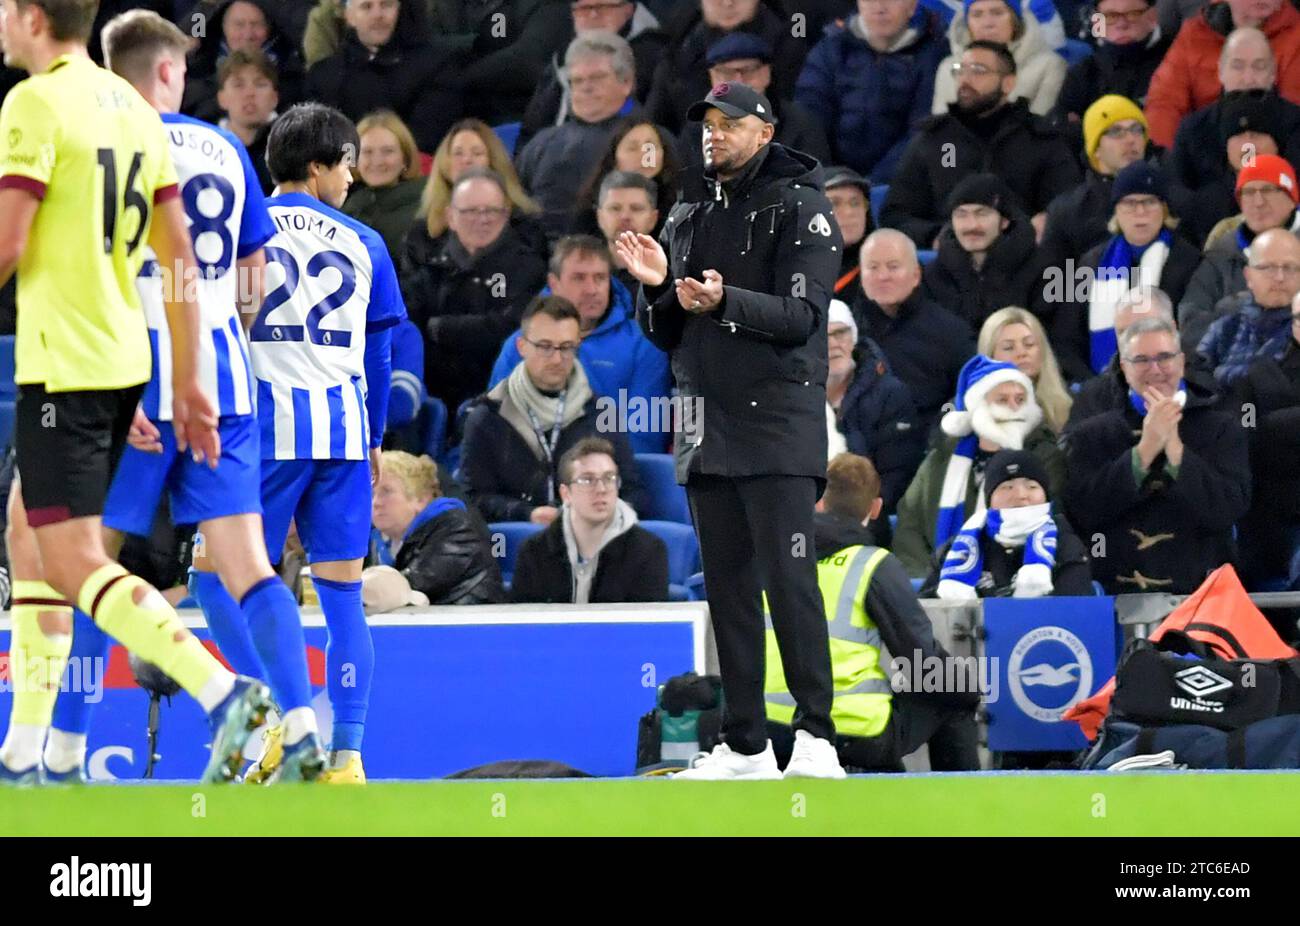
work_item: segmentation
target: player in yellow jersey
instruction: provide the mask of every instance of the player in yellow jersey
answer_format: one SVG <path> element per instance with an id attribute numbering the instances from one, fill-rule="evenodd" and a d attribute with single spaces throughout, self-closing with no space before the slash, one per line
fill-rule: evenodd
<path id="1" fill-rule="evenodd" d="M 0 30 L 6 63 L 32 75 L 9 92 L 0 111 L 0 285 L 18 271 L 16 452 L 19 481 L 10 496 L 8 539 L 13 579 L 11 666 L 15 703 L 0 755 L 0 782 L 38 783 L 41 752 L 71 641 L 71 607 L 77 606 L 131 651 L 162 669 L 200 702 L 213 723 L 212 752 L 204 780 L 228 780 L 238 771 L 244 742 L 269 708 L 269 693 L 262 683 L 231 674 L 189 633 L 158 591 L 108 558 L 101 534 L 101 516 L 109 482 L 151 370 L 150 345 L 135 285 L 147 242 L 172 280 L 165 297 L 172 347 L 173 419 L 179 446 L 215 463 L 220 451 L 215 410 L 200 388 L 197 372 L 198 310 L 184 284 L 197 272 L 161 118 L 128 83 L 91 62 L 86 50 L 98 0 L 0 0 Z"/>

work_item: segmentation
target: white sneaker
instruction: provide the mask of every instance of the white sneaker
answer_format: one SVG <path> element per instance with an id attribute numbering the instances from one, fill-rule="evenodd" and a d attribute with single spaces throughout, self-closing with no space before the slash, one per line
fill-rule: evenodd
<path id="1" fill-rule="evenodd" d="M 672 775 L 674 779 L 691 780 L 777 780 L 782 778 L 770 739 L 763 752 L 756 755 L 746 755 L 735 752 L 724 743 L 718 744 L 711 753 L 699 753 L 692 761 L 691 767 Z"/>
<path id="2" fill-rule="evenodd" d="M 844 779 L 846 774 L 839 761 L 835 747 L 827 739 L 818 738 L 804 730 L 797 730 L 791 758 L 784 773 L 784 778 L 811 778 Z"/>

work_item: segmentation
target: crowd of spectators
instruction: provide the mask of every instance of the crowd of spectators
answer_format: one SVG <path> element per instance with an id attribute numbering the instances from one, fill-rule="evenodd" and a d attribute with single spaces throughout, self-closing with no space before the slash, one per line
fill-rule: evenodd
<path id="1" fill-rule="evenodd" d="M 522 582 L 532 600 L 602 600 L 662 586 L 657 568 L 616 581 L 632 551 L 656 549 L 636 522 L 650 508 L 635 455 L 669 450 L 664 428 L 607 428 L 599 404 L 667 401 L 675 390 L 667 356 L 637 326 L 638 287 L 611 247 L 624 230 L 658 235 L 674 210 L 706 201 L 700 125 L 686 111 L 718 83 L 745 83 L 771 101 L 777 143 L 815 157 L 845 246 L 835 298 L 822 322 L 830 447 L 874 460 L 885 515 L 898 515 L 891 543 L 912 576 L 940 588 L 945 555 L 967 522 L 989 511 L 1051 504 L 1058 537 L 1077 537 L 1092 577 L 1107 591 L 1190 591 L 1217 565 L 1233 561 L 1251 581 L 1300 589 L 1300 239 L 1300 0 L 1100 0 L 1090 7 L 1036 0 L 584 0 L 105 0 L 100 18 L 140 5 L 158 10 L 195 36 L 182 110 L 226 127 L 247 145 L 268 193 L 264 143 L 277 114 L 302 99 L 330 103 L 359 123 L 357 178 L 344 209 L 381 232 L 397 265 L 410 319 L 394 340 L 393 434 L 414 425 L 426 394 L 447 406 L 452 470 L 398 457 L 375 499 L 385 565 L 415 563 L 408 578 L 432 600 L 506 600 L 501 578 L 470 553 L 456 556 L 474 582 L 453 582 L 425 563 L 433 550 L 489 542 L 483 522 L 527 520 L 546 528 L 530 549 Z M 984 478 L 1004 450 L 1037 478 L 1006 475 L 1006 491 Z M 870 536 L 889 539 L 888 518 L 880 518 Z M 1004 569 L 990 587 L 1014 592 Z M 815 221 L 776 213 L 757 221 Z"/>

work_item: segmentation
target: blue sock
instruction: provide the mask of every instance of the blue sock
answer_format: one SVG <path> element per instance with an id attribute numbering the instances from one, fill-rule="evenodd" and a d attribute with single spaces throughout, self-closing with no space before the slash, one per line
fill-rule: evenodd
<path id="1" fill-rule="evenodd" d="M 87 699 L 88 693 L 97 701 L 102 696 L 110 641 L 109 636 L 79 609 L 74 609 L 73 637 L 69 661 L 69 672 L 73 660 L 83 660 L 78 669 L 78 675 L 83 680 L 82 691 L 75 691 L 69 686 L 60 691 L 52 718 L 52 727 L 68 733 L 87 734 L 95 702 Z M 93 677 L 97 690 L 92 695 L 84 681 Z"/>
<path id="2" fill-rule="evenodd" d="M 278 576 L 268 576 L 249 589 L 239 603 L 258 654 L 266 670 L 266 677 L 282 713 L 310 705 L 311 693 L 305 649 L 305 639 L 296 602 L 291 591 Z"/>
<path id="3" fill-rule="evenodd" d="M 215 573 L 192 571 L 190 589 L 204 613 L 211 636 L 225 658 L 237 674 L 265 680 L 267 676 L 252 639 L 247 622 L 239 605 L 229 593 Z"/>
<path id="4" fill-rule="evenodd" d="M 313 578 L 328 630 L 327 659 L 327 683 L 333 715 L 333 734 L 331 746 L 333 750 L 360 750 L 362 741 L 374 668 L 374 643 L 363 611 L 360 582 L 341 582 Z"/>

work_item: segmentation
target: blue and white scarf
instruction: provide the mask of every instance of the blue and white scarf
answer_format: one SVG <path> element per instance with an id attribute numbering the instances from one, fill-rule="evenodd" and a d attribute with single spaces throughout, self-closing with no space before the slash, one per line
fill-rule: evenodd
<path id="1" fill-rule="evenodd" d="M 1113 237 L 1099 259 L 1090 288 L 1088 315 L 1090 338 L 1090 365 L 1095 373 L 1101 373 L 1117 351 L 1114 321 L 1116 308 L 1121 298 L 1132 288 L 1140 286 L 1158 286 L 1173 241 L 1171 231 L 1163 228 L 1155 240 L 1143 247 L 1134 247 L 1120 234 Z"/>
<path id="2" fill-rule="evenodd" d="M 1019 508 L 993 510 L 977 513 L 968 520 L 954 539 L 944 561 L 937 590 L 938 598 L 950 600 L 970 600 L 978 597 L 977 588 L 984 571 L 981 534 L 1006 547 L 1024 547 L 1023 562 L 1013 581 L 1013 596 L 1021 598 L 1047 596 L 1053 591 L 1052 573 L 1056 564 L 1057 528 L 1052 516 L 1050 503 Z"/>
<path id="3" fill-rule="evenodd" d="M 946 467 L 939 500 L 939 505 L 935 527 L 934 549 L 939 549 L 961 529 L 965 515 L 964 510 L 974 458 L 978 447 L 978 435 L 970 434 L 959 440 Z M 978 507 L 982 511 L 984 504 L 981 492 Z"/>
<path id="4" fill-rule="evenodd" d="M 1145 400 L 1141 395 L 1131 388 L 1127 391 L 1130 405 L 1136 411 L 1140 417 L 1145 418 L 1147 411 L 1147 405 Z M 1180 380 L 1178 388 L 1173 397 L 1176 402 L 1181 406 L 1185 406 L 1187 397 L 1186 390 L 1186 385 L 1184 380 Z"/>

